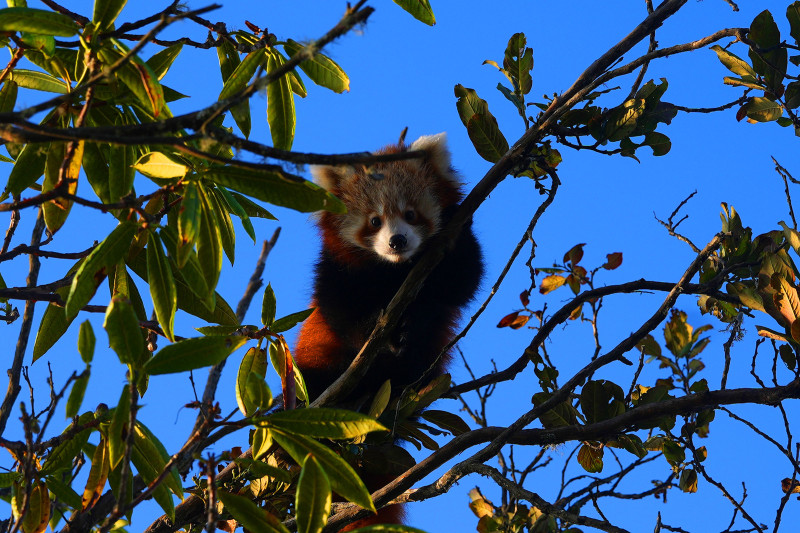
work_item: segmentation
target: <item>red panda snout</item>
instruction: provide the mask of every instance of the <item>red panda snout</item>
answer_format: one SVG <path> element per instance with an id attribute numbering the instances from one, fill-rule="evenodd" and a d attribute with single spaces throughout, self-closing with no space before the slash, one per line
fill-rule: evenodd
<path id="1" fill-rule="evenodd" d="M 374 235 L 372 241 L 372 251 L 381 258 L 390 262 L 399 263 L 410 259 L 417 253 L 425 237 L 422 232 L 420 227 L 410 224 L 406 220 L 392 217 L 386 220 Z"/>

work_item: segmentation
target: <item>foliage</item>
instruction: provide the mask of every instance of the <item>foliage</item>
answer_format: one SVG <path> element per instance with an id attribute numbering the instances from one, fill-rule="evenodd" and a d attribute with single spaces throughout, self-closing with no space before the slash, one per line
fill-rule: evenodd
<path id="1" fill-rule="evenodd" d="M 0 160 L 7 170 L 0 211 L 12 214 L 0 261 L 31 257 L 30 287 L 7 287 L 0 277 L 0 297 L 6 322 L 22 321 L 20 344 L 9 367 L 11 385 L 0 409 L 0 435 L 14 462 L 0 477 L 11 507 L 8 523 L 14 531 L 119 531 L 139 521 L 139 504 L 152 498 L 165 514 L 146 531 L 224 530 L 320 532 L 367 514 L 395 499 L 411 501 L 436 497 L 472 472 L 490 478 L 502 491 L 502 504 L 493 504 L 477 487 L 469 493 L 478 531 L 579 532 L 578 527 L 623 531 L 604 517 L 585 510 L 597 486 L 612 489 L 630 473 L 660 456 L 666 460 L 665 476 L 634 496 L 665 496 L 673 487 L 690 494 L 717 484 L 704 468 L 709 452 L 700 442 L 709 435 L 717 412 L 733 404 L 779 405 L 785 417 L 789 446 L 767 437 L 792 462 L 792 477 L 785 479 L 775 527 L 800 475 L 783 401 L 800 397 L 800 292 L 798 288 L 800 240 L 796 222 L 754 237 L 734 208 L 723 203 L 721 229 L 702 250 L 677 232 L 671 216 L 664 226 L 692 247 L 695 257 L 678 282 L 635 281 L 599 286 L 599 278 L 621 267 L 623 252 L 610 252 L 600 266 L 585 267 L 583 242 L 568 249 L 559 264 L 531 268 L 531 284 L 519 294 L 522 307 L 504 315 L 497 326 L 533 336 L 523 355 L 509 367 L 456 385 L 446 374 L 392 397 L 389 382 L 358 413 L 335 406 L 336 390 L 312 402 L 284 334 L 311 315 L 307 309 L 279 317 L 277 295 L 270 284 L 262 291 L 261 324 L 243 324 L 244 312 L 260 286 L 262 263 L 236 312 L 216 289 L 227 260 L 236 260 L 236 218 L 255 243 L 254 218 L 274 219 L 262 202 L 302 212 L 345 210 L 340 199 L 287 169 L 286 163 L 372 164 L 415 154 L 325 156 L 291 152 L 298 125 L 294 98 L 314 97 L 314 84 L 338 94 L 349 90 L 350 80 L 342 68 L 320 50 L 367 19 L 373 10 L 358 1 L 328 33 L 307 45 L 254 26 L 231 32 L 202 18 L 210 8 L 188 11 L 176 2 L 147 20 L 121 23 L 125 0 L 96 0 L 91 19 L 48 1 L 49 10 L 31 8 L 22 0 L 11 0 L 0 12 L 0 41 L 12 54 L 0 77 L 0 133 L 7 153 Z M 705 41 L 658 49 L 655 32 L 683 3 L 666 0 L 627 38 L 599 58 L 567 91 L 535 101 L 532 95 L 533 51 L 522 32 L 511 35 L 501 61 L 487 60 L 504 77 L 497 87 L 503 98 L 488 102 L 460 83 L 454 86 L 455 110 L 478 154 L 493 165 L 431 247 L 446 243 L 506 175 L 533 180 L 542 197 L 523 244 L 557 194 L 564 148 L 637 158 L 645 146 L 656 156 L 668 155 L 672 142 L 664 132 L 682 108 L 666 101 L 668 80 L 643 80 L 650 62 L 736 37 L 729 46 L 709 46 L 733 76 L 722 81 L 744 92 L 732 105 L 740 122 L 776 122 L 800 135 L 800 84 L 791 69 L 800 65 L 800 1 L 787 6 L 790 44 L 772 13 L 764 10 L 748 28 L 725 29 Z M 204 397 L 186 405 L 198 411 L 196 425 L 181 448 L 171 451 L 137 416 L 155 374 L 182 374 L 203 368 L 211 369 Z M 45 357 L 78 317 L 80 368 L 58 383 L 51 378 L 51 403 L 42 411 L 18 404 L 24 438 L 14 441 L 6 430 L 20 390 L 23 360 L 36 302 L 48 302 L 35 333 L 31 361 Z M 194 112 L 174 116 L 169 104 L 185 97 L 162 82 L 186 47 L 215 48 L 222 82 L 217 100 Z M 643 290 L 667 293 L 656 313 L 605 354 L 599 341 L 598 320 L 606 297 Z M 761 388 L 727 389 L 731 344 L 740 338 L 746 315 L 764 320 L 756 350 L 769 338 L 774 353 L 770 386 L 752 369 Z M 589 476 L 576 478 L 583 486 L 551 503 L 525 487 L 525 477 L 548 463 L 550 446 L 574 442 L 573 458 Z M 504 428 L 490 426 L 484 410 L 488 397 L 531 365 L 530 408 Z M 105 339 L 127 375 L 114 404 L 87 410 L 81 404 Z M 695 326 L 675 304 L 680 293 L 695 295 L 701 311 L 731 331 L 718 390 L 703 361 L 712 325 Z M 67 221 L 90 209 L 108 220 L 96 244 L 87 250 L 53 255 L 45 247 Z M 554 364 L 547 350 L 554 329 L 591 326 L 596 350 L 576 371 Z M 239 410 L 224 418 L 215 397 L 218 376 L 233 353 L 241 355 L 232 392 Z M 409 298 L 393 300 L 363 352 L 366 365 L 391 332 Z M 214 29 L 206 42 L 160 40 L 159 33 L 181 19 Z M 252 141 L 251 96 L 265 92 L 271 146 Z M 452 410 L 429 408 L 435 401 L 477 391 L 479 407 L 462 400 L 477 429 Z M 32 245 L 9 250 L 21 216 L 37 212 Z M 517 142 L 490 112 L 509 103 L 524 125 Z M 38 284 L 39 256 L 67 260 L 62 279 Z M 430 252 L 415 267 L 398 296 L 411 295 L 438 258 Z M 425 25 L 437 22 L 429 1 L 394 1 Z M 626 381 L 601 377 L 598 371 L 617 361 L 636 369 Z M 651 34 L 649 52 L 626 65 L 619 64 L 623 53 Z M 601 86 L 639 70 L 627 96 Z M 61 401 L 70 423 L 59 435 L 47 431 Z M 539 450 L 526 468 L 515 467 L 512 446 Z M 204 322 L 190 338 L 175 322 L 183 312 Z M 365 472 L 393 479 L 372 495 L 360 478 Z M 242 445 L 214 455 L 209 446 L 233 432 Z M 740 519 L 760 531 L 755 519 L 722 487 Z M 434 483 L 407 490 L 444 463 L 449 469 Z M 104 313 L 103 332 L 96 332 L 84 317 L 91 312 Z M 397 440 L 431 453 L 419 462 Z M 281 394 L 274 394 L 265 380 L 270 372 L 280 377 Z M 358 531 L 418 531 L 411 527 L 383 525 Z M 150 41 L 161 49 L 146 59 L 140 51 Z M 476 445 L 483 448 L 454 464 L 449 461 Z M 729 50 L 747 46 L 747 59 Z M 648 364 L 659 377 L 641 377 Z M 13 303 L 25 301 L 22 318 Z M 130 32 L 147 27 L 144 38 Z M 497 456 L 500 470 L 487 464 Z M 249 162 L 242 151 L 261 158 Z"/>

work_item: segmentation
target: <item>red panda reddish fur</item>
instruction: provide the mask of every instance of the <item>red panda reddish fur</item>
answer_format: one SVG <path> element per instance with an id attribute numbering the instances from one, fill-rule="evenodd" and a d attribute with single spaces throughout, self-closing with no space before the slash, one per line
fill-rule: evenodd
<path id="1" fill-rule="evenodd" d="M 379 153 L 394 153 L 410 150 L 423 150 L 425 157 L 356 168 L 351 166 L 323 166 L 311 168 L 316 182 L 341 199 L 349 211 L 345 214 L 323 213 L 316 219 L 322 238 L 322 249 L 316 266 L 312 305 L 316 309 L 302 326 L 294 353 L 295 362 L 302 372 L 311 397 L 316 397 L 344 372 L 367 339 L 379 317 L 433 237 L 451 219 L 463 196 L 458 179 L 452 168 L 444 134 L 422 137 L 407 147 L 403 142 L 383 148 Z M 452 337 L 462 309 L 473 297 L 479 285 L 483 270 L 481 250 L 468 222 L 463 228 L 452 249 L 429 275 L 417 297 L 404 314 L 390 343 L 380 352 L 361 382 L 342 404 L 356 409 L 388 379 L 395 394 L 412 384 L 419 385 L 443 373 L 449 361 L 448 353 L 440 358 L 440 353 Z M 377 516 L 356 523 L 360 526 L 378 523 L 400 523 L 403 507 L 396 505 L 382 509 Z M 389 480 L 385 479 L 365 479 L 369 489 L 375 491 Z"/>

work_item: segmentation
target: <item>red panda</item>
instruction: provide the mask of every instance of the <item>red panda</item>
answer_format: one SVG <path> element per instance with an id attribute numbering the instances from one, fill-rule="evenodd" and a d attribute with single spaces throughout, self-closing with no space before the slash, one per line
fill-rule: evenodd
<path id="1" fill-rule="evenodd" d="M 294 353 L 295 361 L 303 374 L 311 398 L 316 397 L 343 373 L 366 341 L 378 319 L 434 235 L 451 219 L 462 198 L 459 181 L 451 165 L 445 134 L 422 137 L 406 147 L 403 140 L 378 151 L 382 154 L 414 150 L 425 151 L 425 157 L 356 168 L 352 166 L 316 166 L 311 169 L 316 182 L 342 200 L 348 210 L 346 214 L 321 213 L 317 220 L 322 239 L 322 249 L 316 266 L 312 305 L 316 309 L 303 324 Z M 345 402 L 348 407 L 358 407 L 357 402 L 374 393 L 387 379 L 391 380 L 393 392 L 398 393 L 409 385 L 441 375 L 449 362 L 449 354 L 439 357 L 442 350 L 451 339 L 462 309 L 474 297 L 483 273 L 482 254 L 470 224 L 466 224 L 452 249 L 428 277 L 414 302 L 406 310 L 392 342 L 379 354 L 364 378 Z M 357 523 L 359 527 L 375 523 L 399 522 L 402 513 L 401 506 L 391 506 L 383 509 L 379 515 Z M 371 486 L 367 479 L 368 488 L 373 491 L 383 485 Z"/>

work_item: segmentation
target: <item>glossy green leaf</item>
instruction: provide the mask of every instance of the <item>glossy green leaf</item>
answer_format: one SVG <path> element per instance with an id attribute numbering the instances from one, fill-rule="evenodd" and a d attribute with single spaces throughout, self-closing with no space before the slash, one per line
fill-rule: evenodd
<path id="1" fill-rule="evenodd" d="M 425 420 L 451 433 L 455 436 L 468 432 L 470 428 L 462 418 L 456 414 L 440 410 L 430 409 L 422 412 L 421 416 Z"/>
<path id="2" fill-rule="evenodd" d="M 141 365 L 144 360 L 145 343 L 139 324 L 139 320 L 129 300 L 123 296 L 115 295 L 107 308 L 104 327 L 108 335 L 110 346 L 118 356 L 121 363 L 137 366 Z"/>
<path id="3" fill-rule="evenodd" d="M 61 476 L 53 475 L 46 477 L 46 483 L 49 491 L 53 493 L 53 495 L 72 509 L 80 509 L 81 505 L 81 496 L 76 493 L 72 488 L 61 480 Z"/>
<path id="4" fill-rule="evenodd" d="M 152 117 L 158 117 L 165 104 L 163 89 L 156 76 L 147 64 L 136 56 L 132 56 L 123 66 L 114 72 L 114 76 L 119 80 L 129 89 L 143 109 L 147 111 Z M 97 53 L 105 65 L 113 65 L 124 56 L 119 50 L 103 47 Z"/>
<path id="5" fill-rule="evenodd" d="M 298 533 L 320 533 L 327 522 L 330 512 L 332 500 L 331 486 L 327 475 L 319 463 L 313 455 L 309 454 L 305 459 L 299 476 L 295 499 L 295 507 Z"/>
<path id="6" fill-rule="evenodd" d="M 135 147 L 122 145 L 110 145 L 108 150 L 109 156 L 109 195 L 112 202 L 117 202 L 131 191 L 135 177 L 135 170 L 133 166 L 135 162 L 136 151 Z"/>
<path id="7" fill-rule="evenodd" d="M 92 22 L 96 24 L 99 30 L 109 29 L 113 24 L 128 0 L 95 0 L 93 11 Z"/>
<path id="8" fill-rule="evenodd" d="M 218 219 L 215 210 L 215 204 L 209 196 L 209 192 L 204 188 L 200 188 L 199 193 L 202 204 L 200 217 L 201 221 L 196 243 L 197 255 L 210 291 L 215 289 L 217 284 L 222 267 L 222 259 L 223 249 L 222 236 Z"/>
<path id="9" fill-rule="evenodd" d="M 151 358 L 144 366 L 144 370 L 150 375 L 182 372 L 217 364 L 225 359 L 234 351 L 246 343 L 248 338 L 240 336 L 212 336 L 186 339 L 164 347 Z"/>
<path id="10" fill-rule="evenodd" d="M 131 460 L 145 483 L 152 483 L 163 471 L 168 459 L 161 444 L 149 430 L 145 431 L 143 425 L 137 421 L 134 431 L 133 444 L 131 452 Z M 165 513 L 173 520 L 175 516 L 174 502 L 169 490 L 176 491 L 174 476 L 168 475 L 162 483 L 156 487 L 153 493 L 153 497 Z M 177 494 L 181 496 L 180 478 L 178 478 Z M 173 467 L 173 472 L 177 474 Z"/>
<path id="11" fill-rule="evenodd" d="M 137 230 L 137 224 L 131 221 L 127 221 L 120 224 L 94 249 L 78 269 L 73 279 L 65 307 L 67 318 L 72 318 L 77 314 L 78 310 L 89 302 L 97 287 L 97 277 L 103 278 L 127 252 L 130 247 Z"/>
<path id="12" fill-rule="evenodd" d="M 662 156 L 667 154 L 671 149 L 671 140 L 664 134 L 657 132 L 651 132 L 646 135 L 645 140 L 643 144 L 650 147 L 653 151 L 653 156 Z"/>
<path id="13" fill-rule="evenodd" d="M 226 511 L 230 513 L 233 518 L 248 530 L 254 533 L 289 533 L 289 530 L 275 517 L 258 506 L 248 498 L 230 493 L 221 490 L 217 492 L 218 499 L 223 503 Z"/>
<path id="14" fill-rule="evenodd" d="M 256 427 L 253 431 L 252 436 L 252 451 L 254 459 L 258 459 L 268 452 L 272 445 L 272 436 L 267 428 L 260 428 Z"/>
<path id="15" fill-rule="evenodd" d="M 398 5 L 418 20 L 432 27 L 436 22 L 434 14 L 428 0 L 392 0 Z"/>
<path id="16" fill-rule="evenodd" d="M 271 220 L 277 220 L 277 218 L 268 211 L 248 198 L 243 195 L 233 191 L 228 191 L 249 217 L 263 218 Z"/>
<path id="17" fill-rule="evenodd" d="M 249 378 L 251 374 L 255 375 L 263 382 L 267 369 L 267 351 L 256 347 L 250 347 L 240 363 L 238 370 L 236 384 L 236 398 L 239 409 L 244 416 L 251 416 L 261 406 L 260 389 L 254 387 L 251 383 Z"/>
<path id="18" fill-rule="evenodd" d="M 341 457 L 324 445 L 305 436 L 282 431 L 273 427 L 270 432 L 276 441 L 298 464 L 302 464 L 308 454 L 312 453 L 328 476 L 333 490 L 345 499 L 375 513 L 375 508 L 368 491 L 351 466 Z"/>
<path id="19" fill-rule="evenodd" d="M 268 284 L 264 292 L 261 311 L 261 324 L 268 328 L 272 325 L 273 321 L 274 322 L 276 310 L 276 298 L 270 283 Z"/>
<path id="20" fill-rule="evenodd" d="M 252 223 L 249 219 L 249 216 L 245 210 L 233 196 L 225 187 L 217 187 L 216 191 L 220 199 L 225 205 L 230 213 L 234 214 L 240 218 L 242 225 L 255 244 L 256 242 L 256 235 Z"/>
<path id="21" fill-rule="evenodd" d="M 328 57 L 318 52 L 311 59 L 302 61 L 299 65 L 300 69 L 315 83 L 331 90 L 337 93 L 342 93 L 349 90 L 349 78 L 340 66 Z M 288 53 L 290 57 L 293 57 L 303 50 L 303 45 L 289 38 L 284 45 L 284 50 Z"/>
<path id="22" fill-rule="evenodd" d="M 18 92 L 18 84 L 15 82 L 10 80 L 6 80 L 0 89 L 0 113 L 5 113 L 13 111 L 15 105 Z"/>
<path id="23" fill-rule="evenodd" d="M 46 35 L 35 33 L 23 32 L 21 36 L 22 38 L 22 42 L 30 49 L 37 50 L 43 53 L 44 57 L 49 58 L 58 62 L 58 58 L 52 58 L 55 52 L 55 38 L 51 35 Z"/>
<path id="24" fill-rule="evenodd" d="M 33 363 L 47 352 L 63 335 L 66 332 L 74 317 L 67 319 L 63 307 L 50 303 L 45 310 L 41 322 L 37 331 L 33 352 Z M 67 291 L 63 289 L 60 293 L 62 298 L 66 295 Z"/>
<path id="25" fill-rule="evenodd" d="M 48 153 L 45 166 L 45 178 L 42 185 L 42 192 L 53 190 L 62 178 L 67 181 L 66 192 L 73 195 L 76 193 L 83 154 L 84 141 L 79 141 L 75 146 L 63 175 L 60 170 L 68 154 L 66 143 L 51 143 Z M 50 232 L 54 233 L 63 226 L 70 212 L 73 203 L 72 199 L 56 198 L 42 205 L 45 223 Z"/>
<path id="26" fill-rule="evenodd" d="M 187 244 L 179 249 L 176 233 L 171 227 L 162 228 L 161 236 L 169 254 L 179 307 L 181 302 L 181 287 L 187 288 L 201 301 L 208 311 L 214 311 L 216 302 L 215 293 L 209 291 L 204 275 L 195 251 Z M 173 258 L 182 257 L 184 262 L 182 266 Z"/>
<path id="27" fill-rule="evenodd" d="M 224 100 L 232 97 L 244 89 L 249 83 L 258 68 L 261 64 L 266 53 L 265 49 L 262 48 L 251 52 L 238 64 L 234 70 L 225 81 L 223 88 L 217 100 Z"/>
<path id="28" fill-rule="evenodd" d="M 248 469 L 254 476 L 265 477 L 267 476 L 286 483 L 292 483 L 292 478 L 290 472 L 285 469 L 273 466 L 263 461 L 241 457 L 235 458 L 235 462 L 244 468 Z"/>
<path id="29" fill-rule="evenodd" d="M 174 318 L 177 307 L 177 298 L 174 279 L 169 263 L 162 247 L 161 240 L 155 232 L 150 232 L 148 236 L 147 255 L 147 267 L 150 292 L 157 318 L 166 336 L 170 341 L 174 343 Z"/>
<path id="30" fill-rule="evenodd" d="M 606 139 L 613 141 L 618 141 L 628 138 L 634 131 L 637 127 L 637 121 L 645 113 L 645 99 L 636 98 L 627 101 L 618 107 L 611 110 L 608 114 L 605 127 L 603 129 L 603 133 Z"/>
<path id="31" fill-rule="evenodd" d="M 508 150 L 508 143 L 500 130 L 495 117 L 489 112 L 487 103 L 479 97 L 473 89 L 466 88 L 460 84 L 456 84 L 454 92 L 457 99 L 456 107 L 462 122 L 467 128 L 468 134 L 478 154 L 486 160 L 493 163 L 498 161 Z"/>
<path id="32" fill-rule="evenodd" d="M 83 400 L 90 375 L 88 366 L 85 373 L 77 378 L 74 382 L 66 403 L 66 417 L 70 419 L 77 416 Z"/>
<path id="33" fill-rule="evenodd" d="M 313 308 L 291 314 L 274 321 L 270 326 L 270 330 L 274 333 L 281 333 L 289 330 L 299 323 L 303 321 L 310 316 L 314 310 Z"/>
<path id="34" fill-rule="evenodd" d="M 161 152 L 149 152 L 140 157 L 133 165 L 133 168 L 148 177 L 159 179 L 175 179 L 184 177 L 190 169 L 184 163 Z"/>
<path id="35" fill-rule="evenodd" d="M 325 210 L 337 213 L 345 213 L 346 209 L 340 200 L 319 186 L 301 178 L 283 173 L 261 171 L 232 167 L 221 167 L 202 172 L 199 176 L 217 184 L 237 191 L 262 201 L 289 208 L 302 212 Z"/>
<path id="36" fill-rule="evenodd" d="M 296 118 L 295 116 L 294 97 L 289 76 L 285 75 L 273 81 L 267 86 L 267 117 L 274 148 L 290 151 L 294 139 Z M 273 50 L 268 57 L 267 64 L 267 73 L 272 73 L 283 65 L 284 61 L 281 55 Z"/>
<path id="37" fill-rule="evenodd" d="M 217 52 L 220 65 L 220 70 L 223 83 L 228 82 L 232 75 L 241 64 L 238 53 L 235 46 L 231 42 L 226 40 L 222 45 L 217 47 Z M 231 108 L 231 114 L 245 137 L 248 138 L 251 130 L 251 116 L 249 100 L 244 100 Z M 236 92 L 244 88 L 254 73 L 264 56 L 264 50 L 259 50 L 252 53 L 254 62 L 245 69 L 253 68 L 248 77 L 246 72 L 240 72 L 242 79 L 232 81 L 231 83 L 237 83 L 238 88 Z"/>
<path id="38" fill-rule="evenodd" d="M 106 157 L 96 143 L 89 142 L 85 144 L 83 156 L 83 168 L 88 181 L 98 198 L 104 203 L 112 203 L 109 186 L 109 166 Z"/>
<path id="39" fill-rule="evenodd" d="M 193 247 L 198 234 L 201 220 L 201 202 L 197 185 L 193 182 L 189 182 L 184 185 L 183 193 L 179 209 L 178 224 L 178 233 L 181 246 L 186 246 Z M 178 260 L 179 265 L 183 267 L 183 261 Z"/>
<path id="40" fill-rule="evenodd" d="M 96 339 L 91 323 L 87 320 L 82 323 L 80 327 L 78 339 L 78 350 L 83 361 L 88 364 L 92 362 L 95 347 Z"/>
<path id="41" fill-rule="evenodd" d="M 285 432 L 299 434 L 316 438 L 343 439 L 349 439 L 358 437 L 374 431 L 389 431 L 374 418 L 359 413 L 342 409 L 324 408 L 307 408 L 278 412 L 259 419 L 257 423 L 272 429 L 277 428 Z"/>
<path id="42" fill-rule="evenodd" d="M 24 69 L 13 69 L 10 73 L 7 79 L 14 82 L 21 87 L 39 91 L 50 92 L 62 94 L 66 94 L 69 89 L 65 82 L 47 73 Z"/>
<path id="43" fill-rule="evenodd" d="M 125 383 L 112 417 L 110 425 L 107 432 L 108 438 L 109 454 L 109 458 L 111 469 L 115 468 L 120 463 L 124 456 L 125 446 L 130 413 L 130 387 L 128 383 Z"/>
<path id="44" fill-rule="evenodd" d="M 56 12 L 24 7 L 8 7 L 0 10 L 0 32 L 30 32 L 63 37 L 71 37 L 77 34 L 79 30 L 78 26 L 70 17 Z"/>
<path id="45" fill-rule="evenodd" d="M 235 231 L 231 217 L 228 209 L 218 192 L 217 188 L 206 188 L 206 198 L 209 204 L 212 208 L 217 220 L 221 238 L 221 242 L 223 249 L 231 264 L 234 265 L 235 241 Z"/>
<path id="46" fill-rule="evenodd" d="M 20 153 L 12 170 L 11 170 L 5 190 L 17 196 L 35 182 L 44 174 L 46 160 L 50 145 L 47 143 L 31 143 L 25 145 Z"/>
<path id="47" fill-rule="evenodd" d="M 159 81 L 165 76 L 171 66 L 182 50 L 183 44 L 179 43 L 167 47 L 159 51 L 146 61 L 147 64 L 153 72 L 156 77 Z"/>
<path id="48" fill-rule="evenodd" d="M 92 428 L 82 430 L 68 439 L 62 440 L 49 454 L 46 459 L 44 464 L 39 472 L 41 476 L 50 475 L 71 468 L 74 459 L 81 451 L 84 445 L 88 440 L 93 430 Z M 80 426 L 94 420 L 94 415 L 90 412 L 80 416 L 78 420 L 78 426 Z M 64 431 L 67 431 L 74 427 L 73 423 Z"/>

